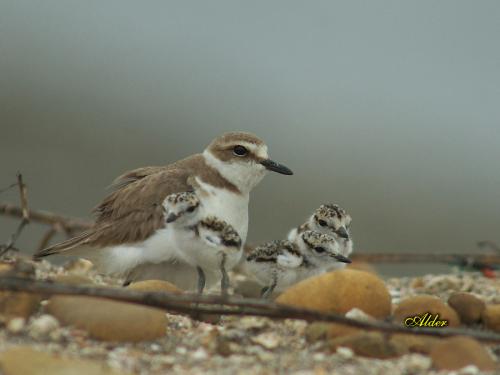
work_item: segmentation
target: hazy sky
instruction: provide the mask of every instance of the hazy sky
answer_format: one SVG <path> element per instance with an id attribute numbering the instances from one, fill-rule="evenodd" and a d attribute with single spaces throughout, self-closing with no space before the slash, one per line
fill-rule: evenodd
<path id="1" fill-rule="evenodd" d="M 104 189 L 119 173 L 139 166 L 165 164 L 203 149 L 213 137 L 228 129 L 252 131 L 268 142 L 272 157 L 294 169 L 295 177 L 269 175 L 252 195 L 249 240 L 258 241 L 284 237 L 288 228 L 301 222 L 319 203 L 332 201 L 343 205 L 351 214 L 357 251 L 474 251 L 477 239 L 500 240 L 500 47 L 500 1 L 223 1 L 10 1 L 0 0 L 0 188 L 12 182 L 20 169 L 29 183 L 30 206 L 84 217 L 105 193 Z M 32 227 L 19 243 L 31 252 L 41 228 Z M 0 235 L 5 239 L 17 223 L 0 218 Z M 0 200 L 16 201 L 16 193 L 0 195 Z"/>

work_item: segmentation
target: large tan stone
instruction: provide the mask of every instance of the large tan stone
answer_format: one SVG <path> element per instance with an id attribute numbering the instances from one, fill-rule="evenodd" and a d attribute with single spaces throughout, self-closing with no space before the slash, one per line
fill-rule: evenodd
<path id="1" fill-rule="evenodd" d="M 393 334 L 390 339 L 395 345 L 407 347 L 409 351 L 413 353 L 428 354 L 432 351 L 433 347 L 441 340 L 435 337 L 429 336 L 409 334 Z"/>
<path id="2" fill-rule="evenodd" d="M 137 291 L 150 292 L 164 292 L 177 294 L 181 294 L 183 291 L 173 284 L 169 282 L 160 280 L 146 280 L 144 281 L 140 281 L 132 283 L 126 287 L 128 289 Z"/>
<path id="3" fill-rule="evenodd" d="M 7 320 L 17 317 L 28 318 L 38 310 L 42 297 L 41 295 L 32 293 L 2 291 L 0 294 L 0 314 L 5 316 Z"/>
<path id="4" fill-rule="evenodd" d="M 90 278 L 86 276 L 78 274 L 66 274 L 62 275 L 57 275 L 50 279 L 53 281 L 59 283 L 78 285 L 90 285 L 94 284 L 93 280 Z"/>
<path id="5" fill-rule="evenodd" d="M 485 309 L 482 314 L 482 319 L 487 328 L 488 328 L 497 332 L 500 332 L 500 304 L 495 304 L 491 305 L 487 305 Z"/>
<path id="6" fill-rule="evenodd" d="M 408 353 L 408 349 L 405 347 L 400 345 L 396 345 L 379 332 L 365 332 L 357 334 L 339 337 L 329 341 L 330 347 L 334 352 L 339 347 L 349 347 L 355 354 L 366 357 L 384 359 L 398 357 Z"/>
<path id="7" fill-rule="evenodd" d="M 471 324 L 479 322 L 481 319 L 482 313 L 485 308 L 486 304 L 482 300 L 470 293 L 462 292 L 457 292 L 452 294 L 448 300 L 448 305 L 452 307 L 458 314 L 462 323 Z"/>
<path id="8" fill-rule="evenodd" d="M 467 366 L 472 365 L 483 371 L 493 371 L 496 367 L 495 362 L 483 346 L 475 340 L 467 337 L 453 337 L 441 341 L 434 346 L 430 354 L 434 367 L 439 370 L 457 370 Z"/>
<path id="9" fill-rule="evenodd" d="M 331 312 L 344 314 L 355 307 L 376 318 L 384 318 L 391 314 L 391 298 L 387 289 L 383 281 L 375 275 L 364 271 L 346 269 L 331 272 L 315 277 L 307 279 L 291 287 L 285 291 L 277 298 L 276 302 L 288 305 L 313 309 L 325 312 Z"/>
<path id="10" fill-rule="evenodd" d="M 61 324 L 73 326 L 87 331 L 92 338 L 108 341 L 129 341 L 133 342 L 151 340 L 164 336 L 166 332 L 167 319 L 164 311 L 159 309 L 141 306 L 129 303 L 113 301 L 99 298 L 79 296 L 54 296 L 49 301 L 47 311 L 58 319 Z"/>
<path id="11" fill-rule="evenodd" d="M 0 367 L 3 375 L 101 375 L 118 375 L 123 373 L 111 369 L 103 362 L 64 357 L 56 354 L 52 354 L 38 351 L 26 346 L 21 346 L 8 349 L 0 354 Z"/>
<path id="12" fill-rule="evenodd" d="M 439 316 L 439 320 L 444 320 L 448 321 L 447 327 L 456 327 L 460 325 L 460 320 L 457 313 L 450 307 L 440 299 L 436 297 L 428 295 L 420 295 L 418 296 L 410 297 L 402 301 L 396 308 L 393 313 L 393 318 L 395 322 L 403 323 L 407 317 L 412 317 L 419 316 L 426 313 L 429 313 L 433 315 L 438 314 Z"/>

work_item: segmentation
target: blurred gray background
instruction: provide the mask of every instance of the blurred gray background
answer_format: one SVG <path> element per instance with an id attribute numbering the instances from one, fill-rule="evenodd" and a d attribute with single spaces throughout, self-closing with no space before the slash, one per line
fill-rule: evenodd
<path id="1" fill-rule="evenodd" d="M 22 171 L 29 186 L 29 206 L 85 218 L 106 192 L 105 187 L 123 171 L 141 166 L 166 164 L 203 149 L 214 136 L 229 130 L 252 131 L 267 141 L 272 157 L 294 169 L 295 177 L 270 174 L 252 194 L 249 241 L 256 242 L 283 237 L 290 227 L 298 224 L 322 202 L 338 202 L 352 214 L 356 251 L 403 251 L 461 252 L 477 250 L 476 240 L 487 239 L 500 241 L 500 47 L 500 2 L 496 1 L 251 1 L 42 1 L 0 0 L 0 188 L 14 182 L 16 171 Z M 33 223 L 22 236 L 18 245 L 31 253 L 44 228 Z M 387 269 L 392 273 L 430 272 L 439 268 L 407 265 Z M 18 222 L 0 217 L 0 241 L 6 240 Z M 17 190 L 1 194 L 0 201 L 18 202 Z"/>

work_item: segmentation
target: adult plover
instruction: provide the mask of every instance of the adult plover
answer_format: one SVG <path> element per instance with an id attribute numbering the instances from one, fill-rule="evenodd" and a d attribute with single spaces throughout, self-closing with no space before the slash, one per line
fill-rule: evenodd
<path id="1" fill-rule="evenodd" d="M 283 240 L 272 241 L 257 247 L 247 254 L 243 267 L 244 272 L 255 278 L 257 282 L 263 286 L 262 297 L 267 298 L 274 290 L 280 291 L 306 278 L 322 273 L 333 265 L 339 263 L 350 263 L 351 261 L 340 253 L 337 241 L 332 236 L 309 230 L 300 233 L 294 242 Z"/>
<path id="2" fill-rule="evenodd" d="M 298 236 L 303 232 L 307 230 L 312 230 L 326 234 L 332 235 L 337 241 L 340 247 L 340 251 L 343 255 L 348 256 L 353 252 L 353 243 L 350 231 L 351 222 L 352 220 L 350 215 L 342 208 L 336 204 L 323 204 L 300 226 L 291 230 L 288 235 L 287 239 L 293 242 L 297 240 Z"/>
<path id="3" fill-rule="evenodd" d="M 105 198 L 95 209 L 96 221 L 92 228 L 76 237 L 37 252 L 34 257 L 37 259 L 51 254 L 65 254 L 97 259 L 96 265 L 102 272 L 121 276 L 133 274 L 135 279 L 140 279 L 149 274 L 149 265 L 154 267 L 162 262 L 162 279 L 171 280 L 181 288 L 188 289 L 193 286 L 191 277 L 187 276 L 193 268 L 174 255 L 175 247 L 171 239 L 174 229 L 168 225 L 164 205 L 165 198 L 174 193 L 194 191 L 199 198 L 206 216 L 215 216 L 231 225 L 244 243 L 247 237 L 249 192 L 262 180 L 268 170 L 287 175 L 293 174 L 290 169 L 269 159 L 267 147 L 263 141 L 254 135 L 241 132 L 226 133 L 212 141 L 201 154 L 196 154 L 166 166 L 146 167 L 130 171 L 119 177 L 115 182 L 115 190 Z"/>

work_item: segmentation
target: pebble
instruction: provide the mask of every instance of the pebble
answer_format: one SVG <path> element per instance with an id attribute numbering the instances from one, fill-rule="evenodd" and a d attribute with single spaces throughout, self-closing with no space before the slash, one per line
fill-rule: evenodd
<path id="1" fill-rule="evenodd" d="M 262 346 L 263 347 L 270 350 L 274 349 L 278 347 L 280 343 L 280 340 L 278 336 L 274 333 L 270 332 L 266 332 L 258 335 L 251 338 L 251 341 Z"/>
<path id="2" fill-rule="evenodd" d="M 42 297 L 41 295 L 33 293 L 16 292 L 0 291 L 0 314 L 4 315 L 7 320 L 17 317 L 21 317 L 27 319 L 38 310 Z"/>
<path id="3" fill-rule="evenodd" d="M 345 359 L 350 359 L 354 357 L 354 353 L 350 348 L 341 346 L 337 348 L 336 353 L 337 354 L 342 358 Z"/>
<path id="4" fill-rule="evenodd" d="M 17 317 L 19 318 L 14 318 L 9 321 L 8 322 L 6 327 L 8 331 L 9 332 L 13 334 L 17 334 L 23 331 L 26 325 L 26 320 L 23 318 Z"/>
<path id="5" fill-rule="evenodd" d="M 430 354 L 434 367 L 439 370 L 458 370 L 470 365 L 474 365 L 479 369 L 483 371 L 493 371 L 496 367 L 495 362 L 488 352 L 480 343 L 473 339 L 468 337 L 457 336 L 443 340 L 434 346 Z"/>
<path id="6" fill-rule="evenodd" d="M 441 340 L 435 337 L 429 336 L 418 335 L 406 334 L 393 334 L 390 340 L 396 345 L 402 346 L 408 348 L 409 351 L 413 353 L 429 354 L 434 346 L 436 344 Z"/>
<path id="7" fill-rule="evenodd" d="M 202 348 L 198 348 L 197 350 L 192 353 L 192 358 L 195 360 L 200 361 L 205 360 L 208 356 L 207 351 Z"/>
<path id="8" fill-rule="evenodd" d="M 32 320 L 29 327 L 29 332 L 32 337 L 40 339 L 46 337 L 55 330 L 59 327 L 59 322 L 52 315 L 44 314 Z"/>
<path id="9" fill-rule="evenodd" d="M 405 356 L 406 360 L 406 369 L 407 369 L 406 373 L 413 374 L 413 373 L 417 374 L 418 373 L 425 372 L 431 368 L 432 362 L 430 358 L 426 356 L 422 355 L 409 355 Z"/>
<path id="10" fill-rule="evenodd" d="M 355 335 L 345 336 L 336 338 L 329 341 L 330 348 L 335 351 L 340 347 L 349 347 L 355 354 L 365 357 L 384 359 L 398 357 L 408 353 L 407 348 L 397 345 L 390 341 L 382 334 L 378 332 L 371 332 L 365 333 L 363 332 Z"/>
<path id="11" fill-rule="evenodd" d="M 391 298 L 387 289 L 384 283 L 380 278 L 373 274 L 362 271 L 345 269 L 326 273 L 321 275 L 304 280 L 286 290 L 277 298 L 276 302 L 299 307 L 304 307 L 326 312 L 331 312 L 343 314 L 354 308 L 360 309 L 366 313 L 376 318 L 384 318 L 391 314 Z"/>
<path id="12" fill-rule="evenodd" d="M 486 305 L 483 301 L 474 295 L 470 293 L 462 292 L 457 292 L 452 294 L 448 300 L 448 305 L 452 307 L 458 314 L 462 323 L 469 324 L 473 324 L 479 322 Z"/>
<path id="13" fill-rule="evenodd" d="M 69 273 L 75 274 L 86 275 L 94 268 L 93 263 L 85 259 L 79 258 L 78 259 L 72 260 L 63 265 L 63 269 Z"/>
<path id="14" fill-rule="evenodd" d="M 51 278 L 52 281 L 60 283 L 76 285 L 90 285 L 94 284 L 93 280 L 90 278 L 84 275 L 78 274 L 60 274 L 62 275 L 57 275 Z"/>
<path id="15" fill-rule="evenodd" d="M 150 292 L 164 292 L 177 294 L 181 294 L 184 292 L 173 284 L 169 282 L 161 280 L 147 280 L 143 281 L 140 281 L 132 283 L 126 287 L 128 289 L 137 291 Z"/>
<path id="16" fill-rule="evenodd" d="M 483 320 L 486 327 L 497 332 L 500 332 L 500 304 L 496 304 L 492 305 L 487 305 L 485 309 L 482 314 L 482 320 Z"/>
<path id="17" fill-rule="evenodd" d="M 425 288 L 427 293 L 432 294 L 438 293 L 442 290 L 455 291 L 460 291 L 462 287 L 461 280 L 457 276 L 453 275 L 438 275 L 440 276 L 435 276 L 426 283 Z"/>
<path id="18" fill-rule="evenodd" d="M 123 374 L 123 372 L 114 371 L 101 362 L 64 357 L 58 354 L 51 354 L 35 350 L 26 346 L 17 346 L 0 353 L 0 366 L 4 375 L 38 375 L 42 374 L 59 375 L 66 375 L 70 374 L 79 375 L 116 375 Z"/>
<path id="19" fill-rule="evenodd" d="M 87 331 L 90 336 L 96 339 L 108 341 L 128 341 L 132 342 L 152 340 L 166 335 L 167 316 L 162 310 L 153 308 L 140 306 L 129 303 L 113 301 L 94 297 L 74 296 L 54 296 L 50 300 L 46 310 L 58 319 L 61 324 L 73 326 Z"/>

